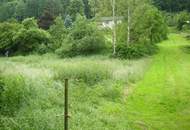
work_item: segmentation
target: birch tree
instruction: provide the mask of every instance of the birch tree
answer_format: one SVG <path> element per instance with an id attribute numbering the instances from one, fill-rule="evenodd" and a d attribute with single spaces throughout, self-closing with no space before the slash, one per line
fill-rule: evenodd
<path id="1" fill-rule="evenodd" d="M 128 16 L 127 20 L 128 18 L 128 25 L 127 23 L 128 28 L 127 26 L 128 33 L 127 38 L 127 45 L 131 44 L 130 43 L 130 19 L 131 21 L 130 12 L 130 8 L 128 3 L 128 12 L 127 10 L 128 13 L 127 18 Z"/>
<path id="2" fill-rule="evenodd" d="M 116 51 L 116 21 L 115 8 L 116 7 L 115 4 L 116 6 L 115 0 L 112 0 L 112 8 L 113 22 L 113 29 L 112 27 L 113 33 L 112 37 L 113 49 L 113 55 L 115 55 Z"/>

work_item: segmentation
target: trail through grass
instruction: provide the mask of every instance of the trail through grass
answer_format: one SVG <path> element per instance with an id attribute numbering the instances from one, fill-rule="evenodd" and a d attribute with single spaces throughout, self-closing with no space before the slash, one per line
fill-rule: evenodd
<path id="1" fill-rule="evenodd" d="M 159 44 L 160 52 L 151 58 L 147 58 L 138 60 L 124 60 L 114 59 L 104 56 L 96 56 L 61 59 L 53 55 L 48 54 L 44 56 L 19 56 L 8 58 L 0 58 L 0 130 L 63 130 L 64 126 L 63 120 L 64 100 L 64 90 L 63 79 L 69 76 L 69 110 L 70 114 L 69 125 L 70 130 L 190 130 L 190 52 L 189 42 L 177 34 L 172 34 L 167 41 Z"/>
<path id="2" fill-rule="evenodd" d="M 159 54 L 155 55 L 153 59 L 152 64 L 150 68 L 147 72 L 142 80 L 137 83 L 135 88 L 133 89 L 133 93 L 129 96 L 126 102 L 126 108 L 128 120 L 132 121 L 131 129 L 136 130 L 141 130 L 145 129 L 150 130 L 190 130 L 190 69 L 190 55 L 187 51 L 189 45 L 189 42 L 180 36 L 175 34 L 171 34 L 169 38 L 170 39 L 159 44 L 160 50 Z"/>

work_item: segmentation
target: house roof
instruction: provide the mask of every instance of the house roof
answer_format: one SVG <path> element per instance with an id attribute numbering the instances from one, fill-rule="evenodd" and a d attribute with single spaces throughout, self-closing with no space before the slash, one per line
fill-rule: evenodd
<path id="1" fill-rule="evenodd" d="M 113 21 L 113 17 L 102 17 L 98 20 L 103 21 Z M 120 17 L 116 17 L 116 20 L 123 20 L 125 18 L 122 16 L 118 16 Z"/>

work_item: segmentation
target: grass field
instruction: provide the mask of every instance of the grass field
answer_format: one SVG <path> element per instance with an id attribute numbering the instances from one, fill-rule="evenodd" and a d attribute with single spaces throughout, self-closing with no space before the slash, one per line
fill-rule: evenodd
<path id="1" fill-rule="evenodd" d="M 144 73 L 150 62 L 150 59 L 133 60 L 133 61 L 112 59 L 108 57 L 104 56 L 79 57 L 68 59 L 60 59 L 54 55 L 47 54 L 43 56 L 20 56 L 9 58 L 0 58 L 0 86 L 1 90 L 0 105 L 1 105 L 0 112 L 0 129 L 3 130 L 62 130 L 64 127 L 63 115 L 64 105 L 64 93 L 63 82 L 64 78 L 69 78 L 69 105 L 70 116 L 71 116 L 69 125 L 71 130 L 110 130 L 121 129 L 129 127 L 126 118 L 122 115 L 121 111 L 125 111 L 124 91 L 129 84 L 133 84 L 137 81 L 142 78 Z"/>
<path id="2" fill-rule="evenodd" d="M 157 130 L 190 130 L 190 75 L 189 77 L 190 71 L 190 51 L 189 46 L 190 46 L 189 42 L 185 40 L 185 39 L 178 35 L 171 35 L 169 40 L 163 42 L 163 43 L 159 44 L 160 48 L 160 53 L 154 56 L 150 69 L 146 73 L 143 79 L 137 83 L 133 90 L 133 92 L 128 98 L 126 104 L 126 109 L 129 121 L 136 122 L 133 126 L 133 129 L 138 130 L 144 129 Z"/>
<path id="3" fill-rule="evenodd" d="M 61 59 L 53 55 L 49 54 L 42 56 L 20 56 L 8 58 L 0 58 L 0 130 L 63 130 L 64 123 L 63 119 L 64 101 L 64 97 L 63 78 L 69 78 L 69 108 L 70 112 L 69 127 L 72 130 L 190 130 L 190 67 L 190 55 L 189 42 L 177 34 L 171 34 L 168 40 L 159 44 L 160 52 L 152 57 L 136 60 L 124 60 L 112 59 L 106 56 L 101 56 L 79 57 L 68 59 Z"/>

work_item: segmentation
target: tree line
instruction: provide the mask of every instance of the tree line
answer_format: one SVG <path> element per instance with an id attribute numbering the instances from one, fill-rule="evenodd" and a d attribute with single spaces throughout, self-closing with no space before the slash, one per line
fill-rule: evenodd
<path id="1" fill-rule="evenodd" d="M 86 55 L 99 52 L 101 51 L 112 52 L 114 47 L 114 56 L 122 58 L 136 58 L 156 53 L 157 48 L 155 44 L 167 38 L 167 27 L 166 20 L 163 14 L 154 6 L 150 0 L 127 0 L 118 0 L 114 2 L 114 0 L 5 0 L 1 1 L 0 10 L 0 19 L 2 22 L 0 25 L 0 36 L 2 40 L 0 42 L 0 51 L 4 53 L 9 50 L 14 54 L 24 53 L 39 52 L 41 53 L 52 52 L 56 53 L 61 56 L 65 56 Z M 122 23 L 118 24 L 114 24 L 115 28 L 114 45 L 105 40 L 105 37 L 112 35 L 112 29 L 100 29 L 97 24 L 98 18 L 104 16 L 116 17 L 121 16 L 123 17 Z"/>
<path id="2" fill-rule="evenodd" d="M 190 11 L 190 1 L 188 0 L 153 0 L 154 5 L 155 5 L 160 9 L 171 13 L 174 12 L 179 12 L 185 10 Z"/>

